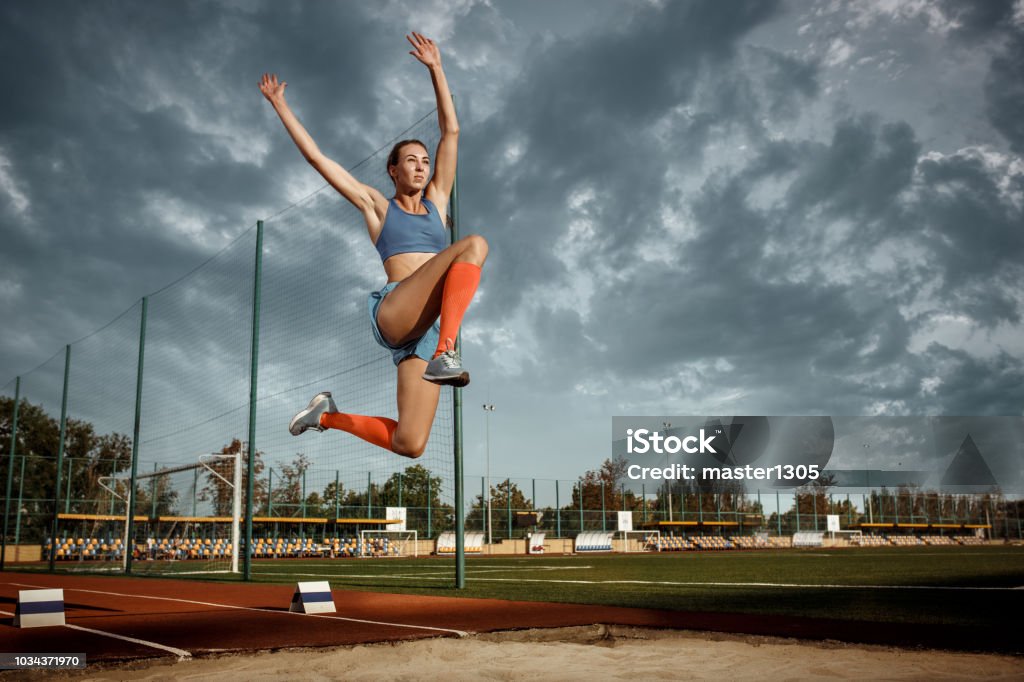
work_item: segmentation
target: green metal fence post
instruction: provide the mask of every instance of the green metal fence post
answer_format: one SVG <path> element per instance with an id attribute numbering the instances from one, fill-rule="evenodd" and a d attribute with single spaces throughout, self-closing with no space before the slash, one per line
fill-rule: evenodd
<path id="1" fill-rule="evenodd" d="M 463 451 L 463 438 L 462 407 L 463 403 L 462 388 L 453 387 L 453 434 L 455 526 L 456 546 L 455 585 L 456 589 L 465 589 L 465 546 L 464 529 L 465 519 Z M 451 219 L 451 235 L 452 243 L 458 241 L 460 233 L 459 190 L 459 175 L 457 165 L 449 204 L 449 215 Z M 456 351 L 461 353 L 461 332 L 456 337 Z M 452 105 L 455 109 L 455 96 L 452 94 Z"/>
<path id="2" fill-rule="evenodd" d="M 512 523 L 511 500 L 511 482 L 509 477 L 506 480 L 507 511 L 507 538 L 511 539 L 512 535 Z"/>
<path id="3" fill-rule="evenodd" d="M 601 503 L 602 519 L 602 532 L 607 530 L 606 506 L 605 493 L 605 483 L 602 479 L 600 482 Z"/>
<path id="4" fill-rule="evenodd" d="M 578 486 L 579 492 L 579 514 L 580 522 L 579 531 L 583 533 L 584 527 L 584 517 L 583 484 L 581 479 Z"/>
<path id="5" fill-rule="evenodd" d="M 14 544 L 16 548 L 20 543 L 20 531 L 22 506 L 23 502 L 24 478 L 24 473 L 26 461 L 26 456 L 21 454 L 21 465 L 19 483 L 18 503 L 16 509 L 15 539 Z"/>
<path id="6" fill-rule="evenodd" d="M 136 398 L 132 450 L 131 475 L 127 503 L 127 510 L 126 539 L 124 543 L 125 559 L 125 574 L 130 576 L 132 567 L 134 540 L 134 519 L 135 489 L 137 477 L 138 451 L 141 414 L 141 405 L 144 362 L 145 339 L 148 305 L 148 297 L 143 297 L 141 317 L 139 351 L 137 373 Z"/>
<path id="7" fill-rule="evenodd" d="M 56 538 L 58 526 L 60 487 L 66 436 L 67 410 L 67 402 L 70 358 L 70 344 L 66 345 L 60 428 L 59 442 L 56 467 L 57 477 L 54 493 L 54 506 L 51 537 Z M 55 568 L 55 552 L 51 550 L 49 561 L 49 571 L 53 572 Z"/>
<path id="8" fill-rule="evenodd" d="M 256 432 L 256 416 L 260 319 L 261 301 L 262 261 L 264 222 L 257 221 L 256 249 L 254 267 L 252 328 L 251 335 L 251 353 L 248 440 L 248 452 L 244 534 L 245 550 L 243 556 L 243 578 L 247 581 L 251 581 L 252 532 L 252 522 L 254 511 L 254 491 L 255 461 L 257 450 L 255 442 Z"/>
<path id="9" fill-rule="evenodd" d="M 336 469 L 335 488 L 335 519 L 340 518 L 340 471 Z"/>
<path id="10" fill-rule="evenodd" d="M 432 486 L 430 477 L 427 475 L 427 538 L 431 540 L 432 536 Z"/>
<path id="11" fill-rule="evenodd" d="M 71 513 L 70 512 L 72 488 L 73 466 L 73 458 L 69 456 L 68 459 L 68 474 L 65 497 L 65 514 Z"/>
<path id="12" fill-rule="evenodd" d="M 153 475 L 151 486 L 151 511 L 150 518 L 154 520 L 157 516 L 157 477 Z M 158 463 L 154 461 L 154 474 L 159 468 Z"/>
<path id="13" fill-rule="evenodd" d="M 556 500 L 556 537 L 561 537 L 561 529 L 560 506 L 559 482 L 556 478 L 555 484 Z"/>
<path id="14" fill-rule="evenodd" d="M 6 544 L 11 497 L 11 491 L 13 480 L 14 459 L 16 451 L 16 446 L 20 400 L 20 376 L 16 378 L 15 397 L 13 407 L 12 427 L 10 441 L 7 484 L 6 489 L 3 533 L 0 537 L 0 572 L 4 569 L 6 558 Z M 50 555 L 55 554 L 56 537 L 51 537 Z"/>

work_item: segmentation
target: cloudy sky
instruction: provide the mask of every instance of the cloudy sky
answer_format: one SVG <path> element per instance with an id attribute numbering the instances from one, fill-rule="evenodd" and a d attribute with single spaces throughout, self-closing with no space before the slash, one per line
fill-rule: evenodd
<path id="1" fill-rule="evenodd" d="M 1021 415 L 1024 395 L 1024 2 L 771 2 L 416 0 L 279 3 L 234 2 L 6 2 L 0 8 L 0 73 L 5 92 L 0 122 L 0 384 L 13 380 L 198 266 L 253 226 L 325 185 L 301 158 L 255 86 L 260 73 L 273 70 L 289 82 L 289 100 L 326 153 L 344 165 L 355 165 L 433 108 L 433 94 L 424 68 L 410 56 L 404 34 L 415 29 L 437 40 L 459 107 L 462 232 L 479 232 L 492 244 L 482 286 L 464 327 L 465 359 L 474 381 L 465 393 L 467 474 L 484 472 L 484 401 L 497 406 L 490 419 L 491 468 L 502 475 L 574 478 L 609 455 L 612 415 Z"/>

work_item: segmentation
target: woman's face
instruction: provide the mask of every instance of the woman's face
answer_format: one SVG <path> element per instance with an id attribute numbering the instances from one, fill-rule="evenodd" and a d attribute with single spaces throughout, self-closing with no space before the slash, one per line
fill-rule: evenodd
<path id="1" fill-rule="evenodd" d="M 409 144 L 404 146 L 399 150 L 397 164 L 390 167 L 389 171 L 396 183 L 396 187 L 405 187 L 415 189 L 424 189 L 430 177 L 430 158 L 425 148 L 417 144 Z"/>

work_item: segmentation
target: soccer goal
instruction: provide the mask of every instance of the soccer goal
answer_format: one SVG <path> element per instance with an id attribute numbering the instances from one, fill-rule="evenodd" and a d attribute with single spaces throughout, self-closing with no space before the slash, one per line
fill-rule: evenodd
<path id="1" fill-rule="evenodd" d="M 629 530 L 631 531 L 621 531 L 622 551 L 627 553 L 646 552 L 656 552 L 660 550 L 660 531 L 656 530 Z"/>
<path id="2" fill-rule="evenodd" d="M 105 545 L 112 549 L 102 557 L 124 568 L 131 552 L 134 568 L 141 572 L 208 573 L 238 573 L 241 553 L 241 453 L 201 455 L 194 463 L 164 468 L 155 467 L 153 472 L 137 473 L 133 504 L 129 473 L 123 472 L 100 479 L 99 484 L 111 494 L 112 500 L 119 500 L 124 506 L 115 523 L 107 523 Z M 128 510 L 135 507 L 134 538 L 128 539 Z"/>
<path id="3" fill-rule="evenodd" d="M 863 545 L 863 535 L 861 530 L 834 530 L 829 532 L 831 537 L 830 539 L 834 541 L 837 534 L 844 538 L 847 544 L 859 545 Z"/>
<path id="4" fill-rule="evenodd" d="M 360 533 L 359 558 L 385 558 L 418 557 L 418 532 L 413 530 L 362 530 Z"/>

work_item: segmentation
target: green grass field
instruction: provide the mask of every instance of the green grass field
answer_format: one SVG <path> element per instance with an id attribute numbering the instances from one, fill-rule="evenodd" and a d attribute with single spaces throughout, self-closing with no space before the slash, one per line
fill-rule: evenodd
<path id="1" fill-rule="evenodd" d="M 417 594 L 608 605 L 690 611 L 765 614 L 913 624 L 952 624 L 988 628 L 1016 627 L 1024 608 L 1024 546 L 994 546 L 697 552 L 650 554 L 467 558 L 465 590 L 453 589 L 454 560 L 445 558 L 340 560 L 260 560 L 253 563 L 253 580 L 261 582 L 291 583 L 308 580 L 328 580 L 333 588 Z M 188 577 L 209 580 L 235 580 L 234 575 L 194 574 Z M 182 572 L 196 568 L 188 561 L 175 564 Z M 151 566 L 139 561 L 136 572 L 143 573 Z"/>
<path id="2" fill-rule="evenodd" d="M 329 581 L 333 588 L 397 593 L 575 603 L 706 612 L 822 617 L 865 623 L 953 625 L 983 628 L 1015 628 L 1024 610 L 1024 546 L 998 546 L 784 550 L 546 556 L 469 557 L 466 561 L 466 589 L 454 589 L 455 560 L 451 558 L 387 559 L 303 559 L 255 560 L 252 567 L 254 583 L 295 583 L 302 581 Z M 138 562 L 134 563 L 136 576 L 177 577 L 209 581 L 239 581 L 235 574 L 202 572 L 200 562 Z"/>

